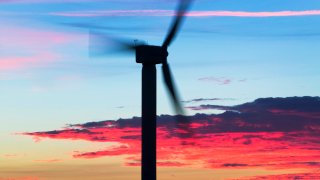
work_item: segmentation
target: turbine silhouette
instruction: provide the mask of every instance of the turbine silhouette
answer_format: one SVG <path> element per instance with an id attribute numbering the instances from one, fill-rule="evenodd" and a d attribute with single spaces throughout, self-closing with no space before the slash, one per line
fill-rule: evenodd
<path id="1" fill-rule="evenodd" d="M 90 33 L 90 52 L 92 53 L 101 55 L 111 53 L 108 50 L 107 44 L 113 44 L 114 49 L 124 52 L 135 52 L 136 62 L 142 64 L 142 157 L 141 164 L 142 162 L 141 179 L 144 180 L 156 180 L 156 64 L 162 64 L 162 72 L 165 85 L 175 111 L 177 115 L 176 118 L 176 123 L 186 132 L 191 132 L 188 128 L 188 119 L 185 115 L 173 78 L 169 65 L 167 61 L 168 53 L 167 49 L 170 46 L 180 29 L 186 13 L 191 4 L 192 0 L 180 0 L 171 26 L 161 46 L 148 45 L 137 41 L 115 38 L 101 33 L 93 32 Z M 88 26 L 83 24 L 71 24 L 72 26 L 79 27 Z M 92 26 L 94 29 L 96 26 Z"/>

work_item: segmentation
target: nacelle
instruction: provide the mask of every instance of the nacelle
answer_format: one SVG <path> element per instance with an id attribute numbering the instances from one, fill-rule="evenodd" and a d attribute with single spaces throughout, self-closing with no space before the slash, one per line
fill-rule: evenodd
<path id="1" fill-rule="evenodd" d="M 136 61 L 137 63 L 150 64 L 159 64 L 163 63 L 166 59 L 168 55 L 168 51 L 160 46 L 143 45 L 139 45 L 137 46 L 136 47 Z"/>

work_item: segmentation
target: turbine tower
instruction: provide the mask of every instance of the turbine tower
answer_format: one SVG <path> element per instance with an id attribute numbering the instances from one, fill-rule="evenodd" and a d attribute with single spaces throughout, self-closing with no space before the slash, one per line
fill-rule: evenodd
<path id="1" fill-rule="evenodd" d="M 118 44 L 122 50 L 133 51 L 135 52 L 136 62 L 142 64 L 142 138 L 141 179 L 144 180 L 156 180 L 156 107 L 156 64 L 162 64 L 163 79 L 175 111 L 177 115 L 177 124 L 188 123 L 187 117 L 178 115 L 184 115 L 184 111 L 181 105 L 180 99 L 174 84 L 173 77 L 167 60 L 168 54 L 168 48 L 171 44 L 176 36 L 181 26 L 183 20 L 192 0 L 180 0 L 179 4 L 172 23 L 162 45 L 158 46 L 143 44 L 131 41 L 118 40 L 98 33 L 91 33 L 92 37 L 102 40 L 110 41 L 110 39 Z M 93 41 L 93 48 L 95 47 Z"/>

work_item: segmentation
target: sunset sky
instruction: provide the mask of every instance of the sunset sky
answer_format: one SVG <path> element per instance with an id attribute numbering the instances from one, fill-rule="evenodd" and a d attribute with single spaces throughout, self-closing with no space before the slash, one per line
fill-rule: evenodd
<path id="1" fill-rule="evenodd" d="M 169 61 L 185 107 L 190 118 L 193 134 L 181 137 L 173 122 L 174 114 L 164 88 L 159 66 L 158 79 L 158 176 L 160 180 L 183 179 L 253 179 L 274 178 L 287 179 L 300 177 L 320 179 L 320 100 L 319 96 L 320 64 L 320 4 L 319 0 L 218 0 L 196 0 L 192 5 L 180 33 L 169 49 Z M 111 53 L 102 57 L 89 57 L 89 31 L 93 30 L 112 36 L 142 40 L 153 45 L 161 45 L 169 27 L 178 1 L 156 0 L 0 0 L 0 122 L 0 180 L 69 179 L 113 179 L 117 180 L 140 179 L 140 128 L 141 104 L 141 64 L 136 64 L 134 54 Z M 111 44 L 107 49 L 113 51 Z"/>

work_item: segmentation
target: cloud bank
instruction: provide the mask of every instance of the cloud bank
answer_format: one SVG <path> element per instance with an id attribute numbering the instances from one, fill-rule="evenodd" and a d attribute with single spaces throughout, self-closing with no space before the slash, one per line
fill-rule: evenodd
<path id="1" fill-rule="evenodd" d="M 320 97 L 288 97 L 286 98 L 262 98 L 251 102 L 229 107 L 219 107 L 228 110 L 221 114 L 196 114 L 189 117 L 190 127 L 193 132 L 192 136 L 182 136 L 184 129 L 180 129 L 176 124 L 174 116 L 166 115 L 157 116 L 158 128 L 158 166 L 176 166 L 197 167 L 215 169 L 220 168 L 242 168 L 287 169 L 299 168 L 307 172 L 319 168 L 320 162 Z M 140 117 L 134 117 L 129 119 L 109 120 L 70 125 L 60 130 L 21 133 L 22 135 L 33 136 L 37 141 L 47 138 L 65 140 L 83 140 L 93 142 L 113 142 L 113 145 L 109 146 L 102 150 L 87 152 L 76 149 L 73 158 L 96 158 L 112 156 L 124 156 L 124 166 L 140 166 Z M 206 105 L 205 108 L 218 108 L 213 105 Z"/>

